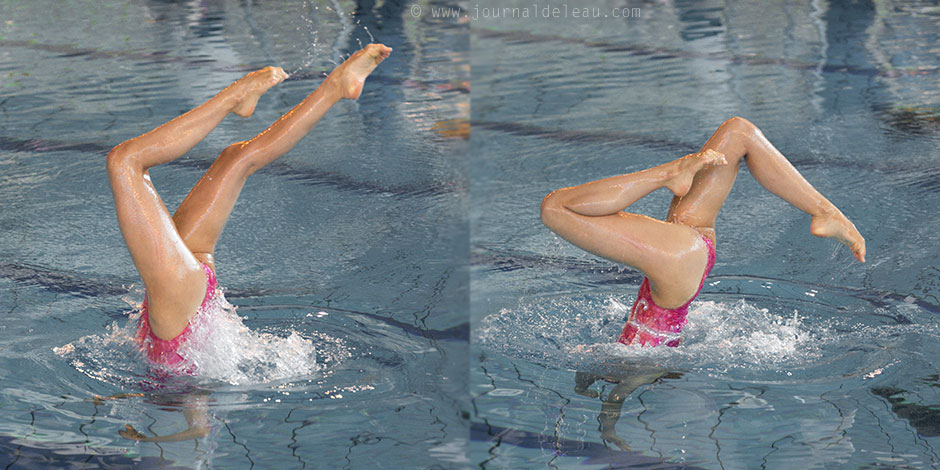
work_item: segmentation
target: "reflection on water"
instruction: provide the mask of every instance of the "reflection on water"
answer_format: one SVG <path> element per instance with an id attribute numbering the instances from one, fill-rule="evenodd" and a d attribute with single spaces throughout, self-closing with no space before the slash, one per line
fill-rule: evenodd
<path id="1" fill-rule="evenodd" d="M 600 436 L 603 441 L 612 443 L 621 450 L 627 451 L 631 450 L 628 442 L 616 434 L 616 425 L 619 420 L 624 402 L 638 387 L 651 384 L 662 378 L 681 378 L 681 374 L 674 373 L 670 374 L 662 369 L 656 370 L 646 367 L 635 370 L 622 370 L 617 373 L 595 373 L 587 371 L 578 371 L 575 376 L 574 392 L 586 397 L 599 399 L 602 403 L 600 413 L 598 417 Z M 592 385 L 599 381 L 607 382 L 598 390 L 590 389 Z M 611 389 L 607 391 L 607 384 L 612 384 Z"/>
<path id="2" fill-rule="evenodd" d="M 913 400 L 924 399 L 917 396 L 918 393 L 889 386 L 871 388 L 871 393 L 886 400 L 891 404 L 891 410 L 900 418 L 906 420 L 917 430 L 918 434 L 927 437 L 933 437 L 940 436 L 940 404 L 926 405 Z M 921 383 L 932 388 L 940 387 L 940 375 L 934 374 L 928 377 L 920 379 Z"/>

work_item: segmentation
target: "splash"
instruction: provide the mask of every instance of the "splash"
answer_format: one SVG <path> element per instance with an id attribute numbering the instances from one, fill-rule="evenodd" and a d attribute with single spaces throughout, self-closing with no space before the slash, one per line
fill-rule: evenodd
<path id="1" fill-rule="evenodd" d="M 85 336 L 62 346 L 53 348 L 53 352 L 64 359 L 77 370 L 86 375 L 99 381 L 126 387 L 134 387 L 147 372 L 146 368 L 141 366 L 145 360 L 136 344 L 135 335 L 137 322 L 140 316 L 139 305 L 143 295 L 143 289 L 131 287 L 129 294 L 121 298 L 131 309 L 128 319 L 123 325 L 115 321 L 105 327 L 105 333 Z"/>
<path id="2" fill-rule="evenodd" d="M 766 308 L 759 308 L 743 300 L 730 303 L 709 301 L 692 303 L 688 322 L 683 332 L 683 344 L 678 348 L 642 348 L 625 346 L 615 342 L 629 313 L 630 305 L 614 298 L 594 299 L 588 298 L 560 298 L 522 305 L 515 309 L 504 309 L 483 319 L 478 335 L 481 344 L 509 355 L 547 364 L 562 363 L 574 367 L 603 358 L 653 360 L 663 365 L 677 367 L 719 364 L 723 367 L 743 367 L 753 369 L 775 369 L 817 358 L 827 333 L 825 328 L 815 325 L 811 328 L 795 309 L 787 315 L 777 314 Z"/>
<path id="3" fill-rule="evenodd" d="M 200 377 L 223 381 L 237 385 L 262 383 L 315 374 L 319 369 L 316 349 L 312 341 L 292 330 L 286 338 L 267 333 L 253 331 L 246 326 L 236 312 L 236 308 L 230 304 L 220 292 L 207 306 L 203 314 L 197 315 L 190 322 L 192 336 L 180 348 L 180 353 L 187 360 L 184 369 L 194 369 Z"/>
<path id="4" fill-rule="evenodd" d="M 586 353 L 605 338 L 617 338 L 629 308 L 614 299 L 599 300 L 591 297 L 564 297 L 538 300 L 533 303 L 525 303 L 514 309 L 502 309 L 498 313 L 485 317 L 476 331 L 480 344 L 516 357 L 549 364 L 559 360 L 570 364 L 575 356 Z"/>
<path id="5" fill-rule="evenodd" d="M 767 308 L 759 308 L 742 299 L 731 304 L 711 301 L 700 302 L 689 316 L 689 323 L 686 328 L 689 354 L 695 354 L 734 367 L 777 367 L 783 365 L 796 364 L 821 357 L 820 344 L 826 342 L 829 335 L 828 328 L 821 324 L 811 325 L 804 324 L 805 320 L 795 308 L 790 314 L 773 313 Z"/>
<path id="6" fill-rule="evenodd" d="M 300 16 L 306 26 L 306 30 L 310 36 L 310 45 L 306 49 L 305 57 L 301 64 L 289 72 L 289 75 L 294 75 L 309 68 L 313 63 L 318 55 L 319 39 L 319 29 L 315 20 L 316 16 L 315 13 L 320 7 L 314 6 L 312 10 L 307 0 L 303 1 L 303 11 Z M 297 32 L 303 32 L 299 26 Z"/>
<path id="7" fill-rule="evenodd" d="M 367 26 L 362 24 L 360 19 L 355 18 L 356 12 L 345 12 L 341 3 L 335 0 L 331 1 L 332 6 L 326 4 L 322 10 L 331 14 L 325 23 L 331 25 L 337 23 L 342 27 L 331 46 L 323 45 L 324 49 L 328 47 L 332 50 L 320 50 L 320 26 L 317 20 L 318 16 L 321 12 L 320 5 L 304 0 L 301 18 L 311 39 L 310 46 L 306 48 L 306 54 L 301 64 L 291 69 L 288 75 L 297 75 L 310 68 L 319 57 L 323 57 L 324 62 L 331 64 L 333 68 L 337 67 L 352 54 L 341 52 L 349 48 L 352 39 L 358 44 L 358 49 L 362 49 L 364 45 L 360 37 L 354 35 L 357 29 L 361 28 L 369 38 L 369 43 L 376 43 L 375 38 Z M 297 29 L 299 33 L 303 32 L 299 26 Z"/>
<path id="8" fill-rule="evenodd" d="M 329 367 L 351 356 L 344 340 L 317 333 L 305 335 L 290 329 L 286 335 L 255 331 L 247 327 L 237 313 L 236 308 L 226 301 L 223 290 L 219 289 L 216 296 L 201 313 L 191 320 L 189 340 L 180 346 L 181 355 L 187 360 L 180 369 L 194 370 L 198 381 L 219 381 L 235 385 L 261 384 L 295 378 L 316 375 L 324 368 Z M 60 347 L 54 348 L 54 352 L 84 374 L 107 383 L 134 387 L 142 377 L 148 375 L 149 366 L 146 359 L 139 349 L 135 337 L 140 316 L 139 302 L 124 298 L 133 308 L 124 324 L 114 322 L 106 328 L 105 333 L 86 336 Z"/>

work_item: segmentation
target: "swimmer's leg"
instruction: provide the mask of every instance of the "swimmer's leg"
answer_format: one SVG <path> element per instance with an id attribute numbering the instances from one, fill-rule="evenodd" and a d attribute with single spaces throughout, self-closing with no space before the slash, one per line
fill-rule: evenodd
<path id="1" fill-rule="evenodd" d="M 592 253 L 640 269 L 650 280 L 653 300 L 665 308 L 674 308 L 683 304 L 694 295 L 698 288 L 708 260 L 706 245 L 697 231 L 686 225 L 665 222 L 640 215 L 620 212 L 657 188 L 667 187 L 678 197 L 688 192 L 696 173 L 706 167 L 725 164 L 724 158 L 716 152 L 704 152 L 690 155 L 662 165 L 634 173 L 608 178 L 569 188 L 560 189 L 548 195 L 542 202 L 541 211 L 543 223 L 556 233 L 577 246 Z"/>
<path id="2" fill-rule="evenodd" d="M 603 440 L 612 443 L 622 450 L 627 451 L 631 450 L 627 442 L 616 434 L 616 425 L 620 418 L 624 401 L 639 387 L 651 384 L 664 375 L 665 371 L 656 373 L 636 375 L 621 378 L 603 401 L 601 411 L 598 417 L 599 429 Z"/>
<path id="3" fill-rule="evenodd" d="M 365 78 L 392 50 L 381 44 L 371 44 L 353 55 L 331 73 L 320 86 L 299 104 L 264 131 L 249 141 L 233 144 L 224 150 L 186 197 L 172 218 L 187 247 L 198 258 L 215 269 L 212 252 L 248 176 L 290 150 L 307 134 L 334 104 L 343 98 L 354 99 L 360 95 Z"/>
<path id="4" fill-rule="evenodd" d="M 91 400 L 96 406 L 100 405 L 104 403 L 108 400 L 115 400 L 131 398 L 140 397 L 146 396 L 142 393 L 119 393 L 113 395 L 107 396 L 103 396 L 95 395 Z"/>
<path id="5" fill-rule="evenodd" d="M 205 273 L 180 236 L 164 204 L 151 183 L 148 172 L 149 168 L 178 158 L 204 138 L 229 113 L 250 114 L 258 95 L 279 80 L 271 74 L 261 72 L 252 74 L 230 86 L 202 105 L 145 134 L 120 144 L 110 151 L 107 157 L 107 171 L 113 192 L 119 226 L 134 262 L 148 291 L 151 327 L 154 334 L 163 339 L 170 339 L 180 333 L 201 303 L 206 289 Z"/>
<path id="6" fill-rule="evenodd" d="M 185 430 L 174 433 L 161 436 L 147 436 L 136 430 L 131 424 L 126 424 L 124 429 L 119 430 L 119 434 L 125 438 L 141 442 L 174 442 L 186 440 L 203 438 L 211 432 L 211 425 L 209 421 L 208 408 L 208 396 L 203 394 L 199 394 L 194 397 L 188 396 L 184 405 L 183 412 L 188 425 Z"/>
<path id="7" fill-rule="evenodd" d="M 706 170 L 696 176 L 696 184 L 703 183 L 696 190 L 723 192 L 726 196 L 733 182 L 739 161 L 743 158 L 754 178 L 765 188 L 797 208 L 812 216 L 811 233 L 816 236 L 836 239 L 849 247 L 860 261 L 865 260 L 865 241 L 853 224 L 843 215 L 839 209 L 817 191 L 769 141 L 758 128 L 745 119 L 733 117 L 722 124 L 703 147 L 703 151 L 710 149 L 723 153 L 729 164 L 725 167 L 717 167 Z"/>

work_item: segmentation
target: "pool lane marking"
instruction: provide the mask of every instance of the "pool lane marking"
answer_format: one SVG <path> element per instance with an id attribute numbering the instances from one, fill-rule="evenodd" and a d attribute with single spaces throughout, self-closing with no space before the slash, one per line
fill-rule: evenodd
<path id="1" fill-rule="evenodd" d="M 120 51 L 113 51 L 84 48 L 61 44 L 46 44 L 33 40 L 0 39 L 0 48 L 23 48 L 59 54 L 55 58 L 69 59 L 74 58 L 81 58 L 88 60 L 118 59 L 132 61 L 138 66 L 141 61 L 153 64 L 178 63 L 197 66 L 213 64 L 212 70 L 223 72 L 232 72 L 245 73 L 258 69 L 261 65 L 226 64 L 209 57 L 184 57 L 171 55 L 168 51 L 143 52 L 138 50 Z M 399 85 L 407 88 L 434 89 L 443 93 L 455 92 L 463 94 L 470 94 L 469 86 L 445 86 L 453 84 L 454 80 L 446 79 L 434 79 L 420 80 L 392 77 L 378 73 L 369 74 L 370 81 L 388 85 Z M 285 81 L 303 81 L 315 79 L 322 80 L 331 70 L 324 70 L 294 73 Z"/>
<path id="2" fill-rule="evenodd" d="M 275 161 L 261 169 L 258 174 L 276 175 L 288 181 L 295 181 L 308 186 L 328 186 L 342 190 L 364 194 L 375 194 L 399 197 L 433 197 L 455 193 L 462 194 L 468 191 L 466 183 L 459 178 L 451 181 L 436 181 L 430 184 L 426 182 L 393 186 L 383 186 L 376 182 L 361 181 L 344 174 L 311 168 L 300 168 L 292 166 L 283 161 Z M 0 150 L 16 152 L 31 152 L 35 153 L 73 151 L 104 156 L 111 147 L 96 143 L 69 142 L 46 139 L 26 139 L 0 136 Z M 203 157 L 191 157 L 174 160 L 163 165 L 170 167 L 181 167 L 204 171 L 210 163 Z"/>
<path id="3" fill-rule="evenodd" d="M 911 67 L 884 71 L 874 68 L 865 68 L 848 65 L 824 64 L 820 67 L 818 63 L 804 62 L 780 58 L 769 58 L 721 53 L 703 53 L 690 50 L 635 44 L 613 43 L 612 42 L 541 34 L 535 34 L 523 31 L 500 31 L 475 28 L 471 28 L 471 34 L 486 39 L 496 39 L 508 44 L 514 43 L 527 45 L 535 43 L 554 42 L 579 45 L 591 48 L 598 48 L 605 52 L 622 52 L 637 56 L 654 56 L 658 59 L 676 58 L 687 59 L 700 59 L 751 66 L 778 65 L 792 69 L 814 71 L 818 70 L 828 73 L 841 73 L 860 76 L 894 78 L 906 75 L 931 75 L 940 72 L 940 67 L 929 67 L 925 68 Z"/>
<path id="4" fill-rule="evenodd" d="M 470 267 L 490 267 L 491 271 L 509 272 L 524 269 L 543 271 L 547 269 L 561 269 L 594 276 L 602 280 L 592 282 L 593 285 L 638 285 L 644 276 L 634 269 L 612 264 L 608 265 L 603 262 L 532 254 L 528 255 L 516 254 L 476 244 L 471 247 Z M 835 291 L 842 295 L 864 300 L 881 307 L 889 306 L 886 300 L 913 305 L 933 314 L 940 315 L 940 307 L 909 293 L 900 293 L 876 289 L 855 288 L 822 284 L 812 284 L 789 279 L 750 276 L 734 274 L 708 276 L 711 282 L 726 280 L 744 280 L 796 285 L 808 289 L 812 288 Z M 791 299 L 812 302 L 812 299 Z M 892 317 L 895 321 L 902 322 L 902 319 Z"/>
<path id="5" fill-rule="evenodd" d="M 675 140 L 654 137 L 638 133 L 631 133 L 619 131 L 572 130 L 531 125 L 517 122 L 478 120 L 471 120 L 471 127 L 474 132 L 485 131 L 498 132 L 511 135 L 541 138 L 567 143 L 583 145 L 598 144 L 615 144 L 640 146 L 656 150 L 670 151 L 678 155 L 693 153 L 699 150 L 699 146 Z M 916 183 L 920 187 L 940 187 L 940 171 L 925 170 L 922 163 L 892 161 L 889 165 L 882 161 L 869 161 L 861 162 L 855 159 L 829 154 L 804 157 L 798 155 L 788 154 L 790 162 L 804 170 L 817 167 L 854 169 L 874 172 L 887 176 L 913 174 L 920 176 Z"/>
<path id="6" fill-rule="evenodd" d="M 36 286 L 53 292 L 69 294 L 77 297 L 86 298 L 105 296 L 122 296 L 129 293 L 129 289 L 123 286 L 134 284 L 133 282 L 122 282 L 116 278 L 85 278 L 86 273 L 67 273 L 36 265 L 0 262 L 0 277 L 29 286 Z M 306 308 L 362 315 L 401 330 L 410 335 L 437 340 L 469 341 L 469 321 L 442 330 L 426 329 L 379 314 L 350 309 L 313 305 L 305 305 Z M 260 291 L 226 289 L 226 294 L 233 299 L 259 296 Z"/>

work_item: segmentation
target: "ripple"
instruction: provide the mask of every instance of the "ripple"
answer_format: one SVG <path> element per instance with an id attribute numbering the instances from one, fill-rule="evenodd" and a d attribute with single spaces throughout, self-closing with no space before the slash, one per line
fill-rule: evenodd
<path id="1" fill-rule="evenodd" d="M 397 376 L 388 371 L 400 369 L 407 361 L 404 357 L 422 349 L 411 336 L 369 317 L 354 313 L 306 307 L 299 305 L 247 306 L 248 314 L 243 317 L 219 295 L 220 308 L 206 318 L 193 332 L 206 331 L 210 333 L 194 339 L 200 346 L 188 348 L 185 355 L 192 360 L 186 367 L 196 367 L 197 377 L 167 375 L 166 371 L 151 368 L 137 346 L 135 338 L 139 313 L 137 299 L 143 294 L 139 291 L 128 295 L 125 301 L 132 307 L 126 318 L 111 323 L 103 333 L 85 336 L 53 350 L 78 372 L 107 386 L 123 389 L 174 394 L 200 390 L 235 394 L 225 404 L 239 403 L 312 401 L 318 399 L 348 399 L 364 393 L 375 399 L 375 393 L 386 395 L 400 388 Z M 255 392 L 243 397 L 237 397 L 242 392 Z"/>
<path id="2" fill-rule="evenodd" d="M 476 335 L 483 347 L 505 355 L 550 367 L 576 368 L 606 366 L 655 366 L 673 370 L 692 370 L 718 378 L 767 383 L 781 381 L 806 383 L 865 376 L 894 365 L 896 356 L 904 351 L 913 353 L 940 336 L 940 325 L 935 316 L 910 299 L 892 298 L 884 294 L 856 293 L 830 288 L 813 288 L 795 283 L 745 278 L 714 281 L 691 307 L 682 343 L 678 348 L 635 348 L 612 342 L 619 334 L 634 299 L 613 297 L 604 293 L 556 295 L 527 301 L 484 318 Z M 731 293 L 708 293 L 717 290 Z"/>

